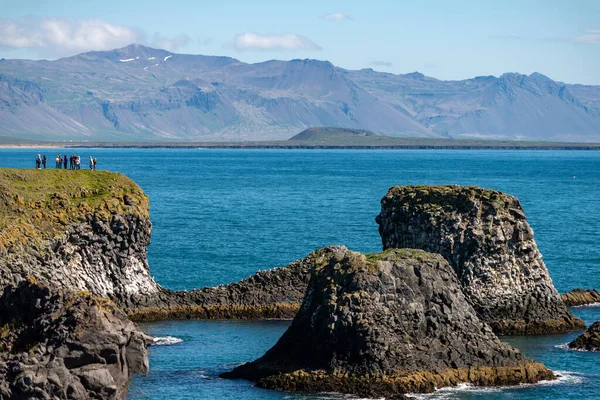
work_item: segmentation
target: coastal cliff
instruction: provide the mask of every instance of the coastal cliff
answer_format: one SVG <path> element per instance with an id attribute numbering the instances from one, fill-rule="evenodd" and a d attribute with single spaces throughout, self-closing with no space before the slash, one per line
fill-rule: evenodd
<path id="1" fill-rule="evenodd" d="M 585 325 L 580 319 L 575 318 L 563 302 L 552 282 L 518 198 L 496 191 L 473 187 L 445 186 L 406 186 L 391 188 L 381 201 L 381 213 L 376 217 L 384 249 L 397 248 L 413 248 L 441 254 L 455 270 L 467 299 L 474 308 L 481 319 L 490 324 L 497 334 L 539 334 L 584 329 Z"/>
<path id="2" fill-rule="evenodd" d="M 125 400 L 132 373 L 146 374 L 148 370 L 148 360 L 146 346 L 151 339 L 144 334 L 109 300 L 96 297 L 86 292 L 62 291 L 44 284 L 37 284 L 31 278 L 31 282 L 22 282 L 17 286 L 6 286 L 0 299 L 0 399 L 84 399 Z"/>
<path id="3" fill-rule="evenodd" d="M 314 262 L 308 287 L 301 307 L 292 324 L 275 346 L 262 357 L 222 375 L 226 378 L 242 378 L 257 381 L 259 387 L 292 391 L 329 392 L 333 391 L 366 396 L 400 397 L 407 392 L 430 392 L 437 388 L 467 382 L 482 386 L 533 383 L 543 379 L 553 379 L 552 372 L 499 340 L 489 327 L 481 322 L 465 298 L 456 275 L 445 259 L 439 255 L 411 249 L 399 249 L 365 255 L 340 247 L 328 247 L 312 253 Z"/>
<path id="4" fill-rule="evenodd" d="M 132 296 L 153 295 L 159 292 L 160 288 L 150 275 L 146 255 L 146 246 L 150 241 L 151 225 L 148 213 L 148 199 L 141 189 L 131 180 L 120 174 L 100 171 L 26 170 L 2 169 L 0 173 L 0 263 L 2 270 L 0 277 L 0 286 L 16 285 L 30 277 L 65 289 L 90 291 L 95 295 L 111 299 L 121 306 L 132 305 Z"/>

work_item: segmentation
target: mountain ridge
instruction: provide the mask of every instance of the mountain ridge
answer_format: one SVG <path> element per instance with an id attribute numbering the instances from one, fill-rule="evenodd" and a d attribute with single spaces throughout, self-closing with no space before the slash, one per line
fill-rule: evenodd
<path id="1" fill-rule="evenodd" d="M 483 76 L 457 81 L 442 81 L 417 72 L 396 75 L 367 69 L 349 70 L 337 67 L 330 62 L 310 59 L 272 60 L 251 64 L 230 57 L 180 54 L 134 44 L 120 49 L 88 52 L 52 61 L 12 60 L 1 59 L 0 67 L 0 135 L 36 140 L 157 141 L 179 141 L 202 140 L 211 141 L 278 140 L 287 139 L 308 127 L 321 126 L 369 130 L 381 135 L 401 137 L 466 138 L 509 140 L 600 142 L 600 86 L 571 85 L 555 81 L 537 72 L 531 74 L 505 73 L 499 77 Z"/>

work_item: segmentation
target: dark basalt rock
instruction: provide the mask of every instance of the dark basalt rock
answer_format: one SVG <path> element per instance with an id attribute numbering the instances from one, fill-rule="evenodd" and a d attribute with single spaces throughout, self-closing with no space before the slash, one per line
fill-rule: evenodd
<path id="1" fill-rule="evenodd" d="M 197 318 L 202 319 L 226 319 L 293 318 L 297 313 L 309 280 L 311 266 L 315 263 L 312 255 L 293 262 L 286 266 L 265 271 L 260 271 L 249 278 L 231 284 L 198 290 L 174 292 L 163 289 L 156 295 L 135 297 L 133 302 L 134 306 L 127 309 L 129 317 L 135 321 L 147 321 Z"/>
<path id="2" fill-rule="evenodd" d="M 461 382 L 471 382 L 477 385 L 507 385 L 536 382 L 543 379 L 553 379 L 553 373 L 540 364 L 534 363 L 518 351 L 498 339 L 489 326 L 481 322 L 465 298 L 455 272 L 441 256 L 418 250 L 402 249 L 367 255 L 350 251 L 344 247 L 330 247 L 314 252 L 311 256 L 314 261 L 311 278 L 302 305 L 291 326 L 274 347 L 256 361 L 245 364 L 222 376 L 228 378 L 242 378 L 257 381 L 260 387 L 294 391 L 335 391 L 367 396 L 397 397 L 408 392 L 431 392 L 436 387 L 455 385 Z"/>
<path id="3" fill-rule="evenodd" d="M 593 323 L 588 329 L 587 332 L 581 335 L 569 344 L 569 348 L 574 349 L 590 351 L 600 351 L 600 321 Z"/>
<path id="4" fill-rule="evenodd" d="M 576 306 L 580 306 L 597 303 L 600 303 L 600 292 L 594 289 L 584 289 L 578 288 L 562 294 L 561 297 L 563 301 L 567 306 L 571 307 Z"/>
<path id="5" fill-rule="evenodd" d="M 441 254 L 455 270 L 467 298 L 481 319 L 490 324 L 496 333 L 509 335 L 516 334 L 537 334 L 584 329 L 583 321 L 574 317 L 562 301 L 554 286 L 535 242 L 533 234 L 518 199 L 500 192 L 476 187 L 442 186 L 407 186 L 403 187 L 392 187 L 381 201 L 381 211 L 376 219 L 384 248 L 414 248 Z"/>
<path id="6" fill-rule="evenodd" d="M 8 286 L 0 299 L 0 399 L 23 399 L 27 398 L 56 399 L 125 399 L 132 373 L 146 374 L 148 369 L 147 346 L 151 338 L 139 331 L 135 325 L 107 299 L 98 298 L 83 292 L 76 293 L 57 290 L 46 285 L 23 282 L 16 287 Z"/>

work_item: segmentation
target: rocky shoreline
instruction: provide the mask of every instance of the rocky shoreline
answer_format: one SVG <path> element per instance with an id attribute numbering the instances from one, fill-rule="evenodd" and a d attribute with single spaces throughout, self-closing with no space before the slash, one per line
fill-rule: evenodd
<path id="1" fill-rule="evenodd" d="M 599 292 L 578 290 L 560 296 L 554 287 L 517 198 L 481 188 L 441 187 L 393 187 L 382 200 L 382 211 L 377 218 L 385 252 L 363 256 L 340 246 L 323 248 L 283 267 L 260 272 L 237 283 L 197 290 L 175 292 L 161 287 L 151 278 L 146 252 L 151 233 L 148 198 L 135 183 L 118 173 L 75 171 L 67 176 L 59 171 L 0 170 L 0 290 L 5 291 L 0 301 L 0 398 L 12 399 L 27 397 L 124 399 L 132 373 L 146 374 L 149 337 L 140 332 L 133 322 L 181 319 L 294 319 L 291 328 L 263 358 L 233 370 L 227 377 L 253 379 L 261 387 L 297 391 L 333 391 L 372 396 L 402 397 L 405 392 L 427 392 L 437 387 L 469 382 L 478 385 L 510 385 L 554 378 L 552 372 L 500 341 L 495 334 L 534 334 L 584 329 L 583 322 L 572 315 L 565 304 L 574 305 L 596 300 Z"/>
<path id="2" fill-rule="evenodd" d="M 561 297 L 563 301 L 568 307 L 581 306 L 593 304 L 600 303 L 600 292 L 594 289 L 584 289 L 578 288 L 562 294 Z"/>
<path id="3" fill-rule="evenodd" d="M 585 333 L 581 335 L 568 345 L 571 349 L 600 352 L 600 321 L 597 321 L 589 327 Z"/>
<path id="4" fill-rule="evenodd" d="M 87 292 L 62 291 L 44 284 L 39 284 L 32 281 L 6 287 L 0 301 L 0 398 L 5 399 L 37 398 L 42 399 L 104 399 L 125 400 L 132 374 L 136 373 L 145 375 L 148 370 L 147 346 L 152 339 L 140 331 L 111 301 L 91 295 Z"/>

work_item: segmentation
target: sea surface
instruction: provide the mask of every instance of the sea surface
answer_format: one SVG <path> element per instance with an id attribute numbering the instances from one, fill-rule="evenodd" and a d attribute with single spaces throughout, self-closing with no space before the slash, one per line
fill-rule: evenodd
<path id="1" fill-rule="evenodd" d="M 79 153 L 85 161 L 91 155 L 98 158 L 98 168 L 122 172 L 137 182 L 149 196 L 153 226 L 152 244 L 148 247 L 151 273 L 161 285 L 177 290 L 224 284 L 250 276 L 258 270 L 284 265 L 325 245 L 342 244 L 360 252 L 375 252 L 382 249 L 375 218 L 380 208 L 379 201 L 390 186 L 413 184 L 444 184 L 477 185 L 504 191 L 520 199 L 556 287 L 562 292 L 577 287 L 600 288 L 600 151 L 552 151 L 312 150 L 120 149 L 0 149 L 0 167 L 32 168 L 36 153 L 46 154 L 52 160 L 57 153 Z M 162 339 L 162 344 L 150 348 L 151 371 L 148 377 L 135 377 L 130 388 L 129 399 L 335 399 L 347 397 L 332 394 L 310 395 L 282 393 L 254 388 L 250 382 L 217 379 L 219 373 L 258 357 L 274 344 L 288 326 L 289 321 L 175 321 L 141 325 L 147 332 Z M 522 351 L 560 374 L 559 381 L 515 388 L 479 389 L 464 386 L 417 397 L 436 399 L 600 399 L 600 354 L 570 351 L 561 346 L 576 337 L 577 333 L 561 335 L 504 338 Z M 589 324 L 600 319 L 599 307 L 574 308 L 574 312 Z"/>

